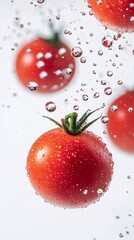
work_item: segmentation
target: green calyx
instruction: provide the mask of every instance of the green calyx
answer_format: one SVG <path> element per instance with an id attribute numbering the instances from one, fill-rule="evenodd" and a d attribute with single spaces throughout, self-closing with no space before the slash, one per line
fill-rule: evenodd
<path id="1" fill-rule="evenodd" d="M 54 45 L 52 46 L 56 48 L 59 47 L 61 43 L 60 39 L 59 35 L 60 37 L 60 32 L 56 32 L 54 28 L 54 25 L 51 23 L 49 23 L 49 28 L 52 34 L 52 37 L 49 39 L 45 39 L 45 41 L 52 45 Z"/>
<path id="2" fill-rule="evenodd" d="M 86 129 L 92 124 L 97 121 L 97 120 L 101 118 L 102 115 L 101 115 L 97 118 L 88 123 L 86 123 L 87 118 L 92 114 L 97 111 L 101 109 L 97 109 L 91 112 L 87 111 L 86 111 L 78 121 L 77 120 L 78 114 L 75 112 L 69 113 L 71 114 L 66 115 L 64 119 L 61 119 L 61 124 L 56 121 L 53 119 L 47 116 L 43 116 L 43 117 L 48 119 L 53 122 L 65 131 L 67 134 L 72 135 L 77 135 L 81 133 Z"/>

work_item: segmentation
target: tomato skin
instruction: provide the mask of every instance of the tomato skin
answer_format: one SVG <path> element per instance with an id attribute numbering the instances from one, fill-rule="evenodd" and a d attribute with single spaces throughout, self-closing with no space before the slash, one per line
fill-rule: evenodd
<path id="1" fill-rule="evenodd" d="M 132 4 L 133 1 L 129 0 L 111 0 L 113 1 L 107 0 L 102 0 L 100 4 L 98 4 L 99 2 L 100 1 L 88 0 L 88 3 L 92 5 L 92 9 L 95 16 L 104 26 L 116 31 L 123 32 L 134 32 L 134 24 L 133 20 L 134 12 L 134 7 Z"/>
<path id="2" fill-rule="evenodd" d="M 109 122 L 107 123 L 107 127 L 109 135 L 114 144 L 121 149 L 125 151 L 130 153 L 134 153 L 134 91 L 130 92 L 127 92 L 118 98 L 113 102 L 109 108 L 107 116 L 109 117 Z M 118 107 L 118 108 L 116 112 L 112 112 L 110 107 L 114 105 Z M 132 111 L 129 112 L 129 109 L 132 108 Z"/>
<path id="3" fill-rule="evenodd" d="M 76 136 L 66 134 L 63 130 L 59 128 L 55 128 L 47 132 L 42 135 L 35 141 L 30 150 L 28 155 L 27 162 L 27 172 L 31 183 L 37 194 L 39 194 L 45 201 L 60 207 L 69 208 L 73 208 L 86 207 L 90 204 L 100 199 L 100 197 L 97 192 L 98 189 L 102 189 L 104 193 L 107 190 L 112 177 L 113 171 L 113 166 L 112 155 L 108 151 L 105 144 L 95 135 L 93 133 L 86 131 Z"/>
<path id="4" fill-rule="evenodd" d="M 22 47 L 17 56 L 16 61 L 16 70 L 18 77 L 23 85 L 28 88 L 28 85 L 30 81 L 35 82 L 39 85 L 38 86 L 37 92 L 47 93 L 51 93 L 59 90 L 65 87 L 71 80 L 74 74 L 75 70 L 75 62 L 73 57 L 71 56 L 70 49 L 67 45 L 61 42 L 60 42 L 58 46 L 56 46 L 53 44 L 48 42 L 44 39 L 39 38 L 30 42 L 24 46 Z M 66 68 L 70 68 L 72 69 L 72 73 L 70 75 L 66 73 Z M 59 54 L 59 49 L 64 49 L 66 53 L 62 54 Z M 58 70 L 62 71 L 62 74 L 58 73 Z"/>

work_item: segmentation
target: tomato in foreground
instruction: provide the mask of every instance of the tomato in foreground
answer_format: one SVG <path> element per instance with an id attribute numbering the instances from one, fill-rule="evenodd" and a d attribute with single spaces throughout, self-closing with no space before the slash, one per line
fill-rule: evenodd
<path id="1" fill-rule="evenodd" d="M 116 31 L 123 32 L 134 32 L 134 2 L 130 0 L 111 0 L 113 1 L 107 0 L 88 0 L 88 3 L 91 4 L 92 8 L 92 10 L 95 16 L 104 26 Z"/>
<path id="2" fill-rule="evenodd" d="M 78 208 L 87 207 L 89 204 L 97 202 L 106 190 L 107 191 L 109 184 L 112 178 L 113 170 L 112 154 L 110 154 L 106 146 L 98 136 L 84 129 L 97 120 L 97 118 L 86 126 L 81 127 L 86 118 L 91 114 L 85 113 L 81 119 L 76 124 L 77 113 L 73 113 L 68 115 L 62 121 L 62 125 L 58 124 L 60 127 L 50 130 L 39 137 L 33 144 L 29 152 L 27 160 L 27 172 L 31 183 L 37 194 L 38 194 L 47 202 L 59 207 L 68 208 Z"/>
<path id="3" fill-rule="evenodd" d="M 107 117 L 108 115 L 109 119 L 109 122 L 107 123 L 107 127 L 109 135 L 114 144 L 121 149 L 127 152 L 134 153 L 134 91 L 130 91 L 125 93 L 121 96 L 116 99 L 111 105 L 108 111 Z M 116 111 L 113 111 L 113 109 L 116 109 Z"/>
<path id="4" fill-rule="evenodd" d="M 30 84 L 34 83 L 38 85 L 37 91 L 44 93 L 52 93 L 64 88 L 72 80 L 75 70 L 75 62 L 73 57 L 71 56 L 70 49 L 66 44 L 60 41 L 58 34 L 55 33 L 52 39 L 48 39 L 38 38 L 28 43 L 22 47 L 17 56 L 16 63 L 16 70 L 18 77 L 23 85 L 27 88 Z M 35 90 L 34 87 L 30 89 Z"/>

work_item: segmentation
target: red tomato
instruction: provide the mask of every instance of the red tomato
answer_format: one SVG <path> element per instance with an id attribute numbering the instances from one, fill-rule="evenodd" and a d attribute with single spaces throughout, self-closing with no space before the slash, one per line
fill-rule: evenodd
<path id="1" fill-rule="evenodd" d="M 75 70 L 75 62 L 73 57 L 71 56 L 70 49 L 65 43 L 62 43 L 58 38 L 58 42 L 54 42 L 52 38 L 51 41 L 39 38 L 30 42 L 24 46 L 22 48 L 18 54 L 16 61 L 16 70 L 21 83 L 28 88 L 29 82 L 34 82 L 38 84 L 38 88 L 37 91 L 47 93 L 55 92 L 65 87 L 71 80 L 74 74 Z"/>
<path id="2" fill-rule="evenodd" d="M 108 111 L 109 122 L 107 123 L 107 127 L 109 135 L 112 140 L 116 145 L 117 146 L 123 150 L 132 153 L 134 153 L 134 91 L 130 92 L 127 92 L 115 100 L 111 105 Z M 114 109 L 116 105 L 117 109 L 117 111 L 113 111 L 112 109 Z"/>
<path id="3" fill-rule="evenodd" d="M 125 32 L 134 32 L 134 2 L 131 0 L 111 0 L 113 1 L 107 0 L 88 0 L 88 3 L 91 4 L 93 12 L 95 16 L 101 23 L 107 27 L 112 29 L 116 31 Z"/>
<path id="4" fill-rule="evenodd" d="M 109 152 L 106 146 L 99 137 L 92 133 L 86 130 L 78 135 L 71 135 L 66 133 L 62 128 L 56 128 L 46 132 L 37 139 L 32 146 L 29 152 L 27 160 L 27 170 L 30 181 L 37 194 L 39 194 L 45 201 L 60 207 L 68 208 L 72 208 L 85 207 L 94 202 L 100 199 L 104 192 L 107 190 L 112 177 L 113 169 L 113 165 L 112 156 Z"/>

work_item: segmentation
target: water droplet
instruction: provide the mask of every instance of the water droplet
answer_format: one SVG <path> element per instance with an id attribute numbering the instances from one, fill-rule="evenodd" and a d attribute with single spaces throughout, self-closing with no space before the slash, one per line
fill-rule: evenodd
<path id="1" fill-rule="evenodd" d="M 99 56 L 102 56 L 103 55 L 103 51 L 101 50 L 99 50 L 98 53 Z"/>
<path id="2" fill-rule="evenodd" d="M 29 48 L 27 48 L 26 51 L 28 53 L 30 53 L 32 50 Z"/>
<path id="3" fill-rule="evenodd" d="M 113 76 L 113 72 L 111 71 L 107 71 L 107 76 L 109 77 Z"/>
<path id="4" fill-rule="evenodd" d="M 54 112 L 56 109 L 56 104 L 54 102 L 50 101 L 46 103 L 45 106 L 46 110 L 50 112 Z"/>
<path id="5" fill-rule="evenodd" d="M 121 233 L 119 235 L 120 238 L 123 238 L 124 235 Z"/>
<path id="6" fill-rule="evenodd" d="M 118 48 L 120 49 L 118 50 L 120 50 L 124 49 L 123 48 L 122 44 L 121 46 L 120 44 Z"/>
<path id="7" fill-rule="evenodd" d="M 112 112 L 116 112 L 118 109 L 119 108 L 115 105 L 112 105 L 110 109 L 111 109 Z"/>
<path id="8" fill-rule="evenodd" d="M 74 105 L 73 108 L 76 112 L 77 111 L 79 110 L 79 106 L 78 105 Z"/>
<path id="9" fill-rule="evenodd" d="M 103 47 L 104 46 L 108 48 L 112 47 L 113 43 L 113 38 L 109 35 L 105 36 L 104 36 L 102 40 Z"/>
<path id="10" fill-rule="evenodd" d="M 72 69 L 70 68 L 66 68 L 66 74 L 71 75 L 72 73 Z"/>
<path id="11" fill-rule="evenodd" d="M 52 54 L 49 52 L 47 52 L 44 57 L 46 58 L 44 59 L 48 59 L 52 57 Z"/>
<path id="12" fill-rule="evenodd" d="M 23 28 L 24 26 L 24 24 L 20 24 L 20 28 Z"/>
<path id="13" fill-rule="evenodd" d="M 83 53 L 82 49 L 79 47 L 74 47 L 73 49 L 72 47 L 71 54 L 73 57 L 80 57 Z"/>
<path id="14" fill-rule="evenodd" d="M 83 192 L 84 195 L 87 195 L 88 191 L 86 188 Z"/>
<path id="15" fill-rule="evenodd" d="M 102 4 L 102 0 L 97 0 L 97 4 L 100 5 Z"/>
<path id="16" fill-rule="evenodd" d="M 96 98 L 98 98 L 100 96 L 99 92 L 95 92 L 97 93 L 94 93 L 93 97 Z"/>
<path id="17" fill-rule="evenodd" d="M 81 63 L 85 63 L 86 62 L 86 58 L 85 57 L 81 57 L 80 60 Z"/>
<path id="18" fill-rule="evenodd" d="M 104 85 L 106 85 L 106 81 L 105 80 L 101 80 L 101 84 Z"/>
<path id="19" fill-rule="evenodd" d="M 82 94 L 82 99 L 85 101 L 89 100 L 88 99 L 88 95 L 84 94 L 83 96 Z"/>
<path id="20" fill-rule="evenodd" d="M 36 66 L 39 68 L 41 68 L 46 65 L 45 64 L 43 61 L 39 60 L 36 64 Z"/>
<path id="21" fill-rule="evenodd" d="M 61 55 L 62 55 L 66 53 L 66 49 L 64 48 L 60 48 L 58 52 L 60 56 Z"/>
<path id="22" fill-rule="evenodd" d="M 98 196 L 100 196 L 100 197 L 104 195 L 104 193 L 102 189 L 98 189 L 97 192 Z"/>
<path id="23" fill-rule="evenodd" d="M 123 83 L 123 81 L 122 80 L 118 80 L 117 83 L 118 85 L 122 85 Z"/>
<path id="24" fill-rule="evenodd" d="M 27 86 L 28 86 L 28 88 L 32 91 L 34 91 L 38 89 L 38 84 L 36 82 L 32 81 L 30 81 Z"/>
<path id="25" fill-rule="evenodd" d="M 131 22 L 134 23 L 134 16 L 131 16 L 130 19 Z"/>
<path id="26" fill-rule="evenodd" d="M 44 0 L 37 0 L 37 3 L 41 4 L 42 3 L 46 1 Z"/>
<path id="27" fill-rule="evenodd" d="M 110 120 L 109 119 L 107 116 L 103 116 L 101 119 L 101 122 L 105 124 L 106 123 Z"/>
<path id="28" fill-rule="evenodd" d="M 131 8 L 134 8 L 134 3 L 131 3 L 129 4 Z"/>
<path id="29" fill-rule="evenodd" d="M 39 75 L 40 78 L 43 79 L 47 77 L 48 75 L 46 71 L 42 71 Z"/>
<path id="30" fill-rule="evenodd" d="M 128 109 L 128 112 L 132 112 L 133 110 L 132 106 L 131 108 L 130 106 Z"/>
<path id="31" fill-rule="evenodd" d="M 43 53 L 42 52 L 38 52 L 40 53 L 37 53 L 36 58 L 39 59 L 43 57 Z"/>
<path id="32" fill-rule="evenodd" d="M 111 95 L 112 93 L 112 88 L 111 87 L 107 87 L 104 89 L 104 93 L 107 95 Z"/>

